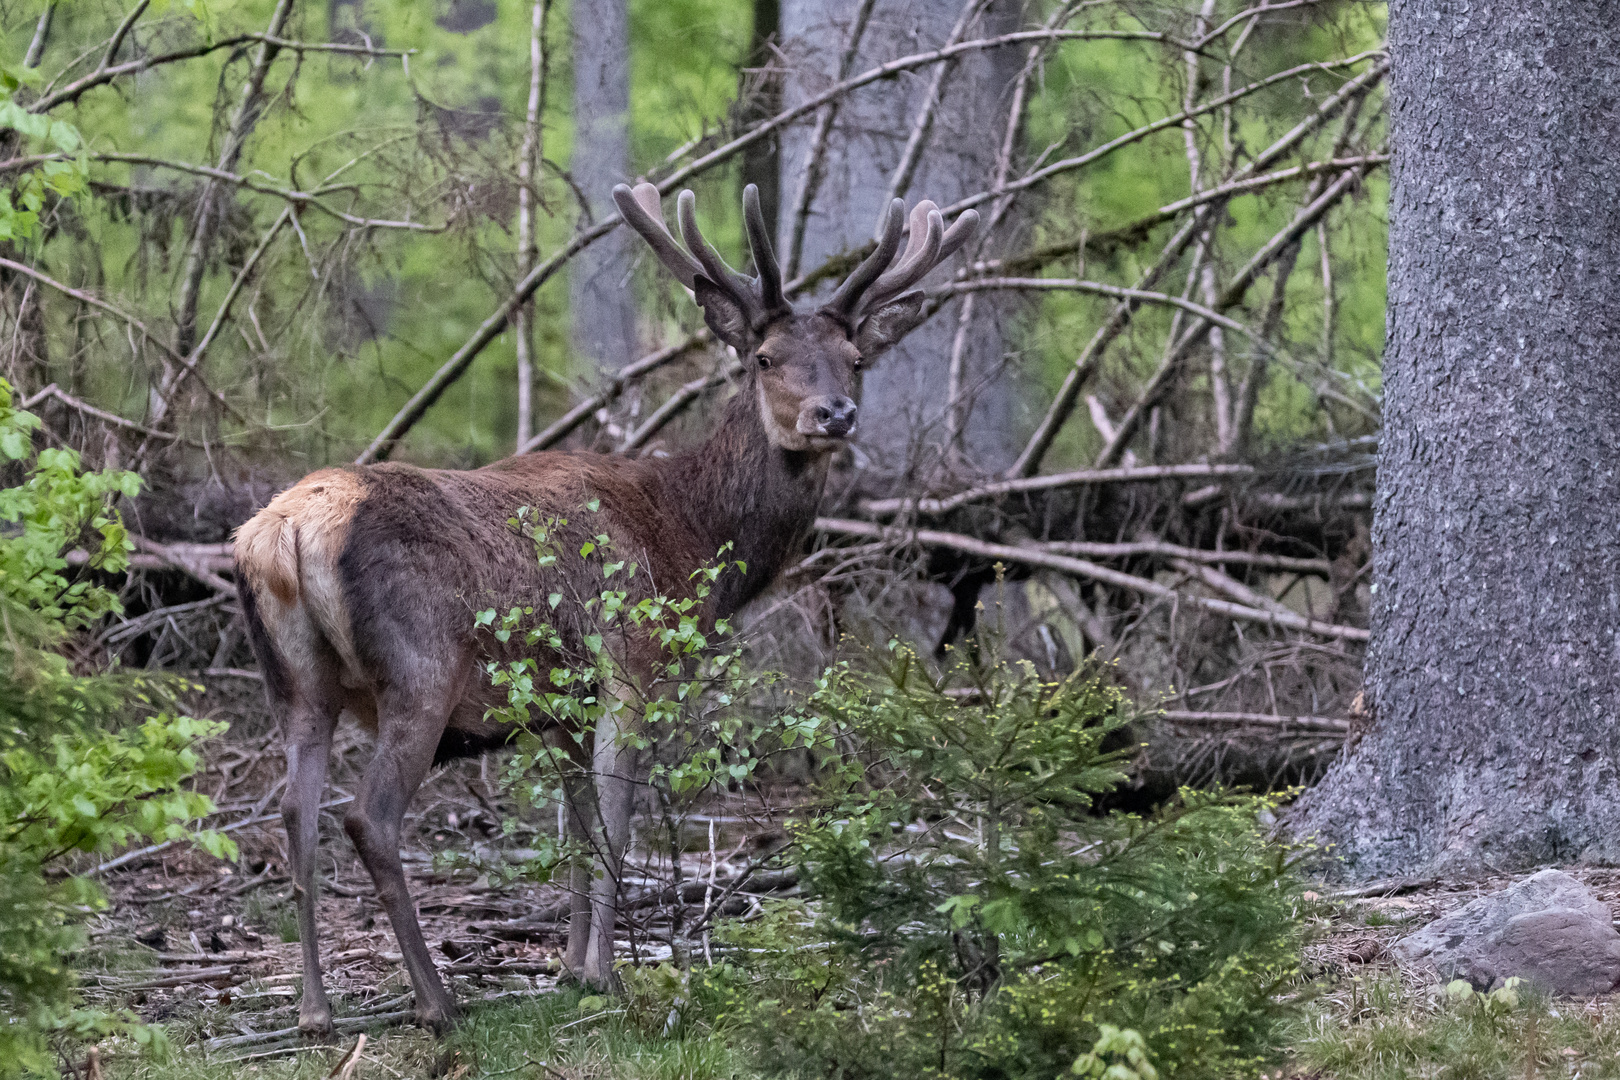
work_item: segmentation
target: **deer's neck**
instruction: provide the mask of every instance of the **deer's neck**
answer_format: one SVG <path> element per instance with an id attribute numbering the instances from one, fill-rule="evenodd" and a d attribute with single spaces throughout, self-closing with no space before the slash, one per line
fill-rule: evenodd
<path id="1" fill-rule="evenodd" d="M 667 476 L 670 493 L 711 559 L 728 541 L 732 546 L 724 561 L 746 563 L 745 575 L 731 570 L 722 575 L 710 597 L 716 617 L 727 617 L 771 584 L 801 550 L 814 519 L 827 477 L 828 455 L 783 450 L 770 444 L 760 417 L 755 389 L 749 382 L 732 398 L 716 431 L 703 444 L 669 459 Z"/>

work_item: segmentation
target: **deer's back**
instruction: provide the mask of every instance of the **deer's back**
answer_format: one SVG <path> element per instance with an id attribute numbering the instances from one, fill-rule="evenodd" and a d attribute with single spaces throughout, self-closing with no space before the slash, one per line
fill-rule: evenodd
<path id="1" fill-rule="evenodd" d="M 427 470 L 395 463 L 317 471 L 282 493 L 237 532 L 238 576 L 271 692 L 285 699 L 322 663 L 331 664 L 345 688 L 373 696 L 386 687 L 434 686 L 450 670 L 463 687 L 465 700 L 452 719 L 452 729 L 477 727 L 490 696 L 478 670 L 486 660 L 506 658 L 492 634 L 473 630 L 478 610 L 531 606 L 545 614 L 568 639 L 586 632 L 588 617 L 578 602 L 626 581 L 603 582 L 600 560 L 578 558 L 583 542 L 608 535 L 613 559 L 638 563 L 640 589 L 680 594 L 691 571 L 713 556 L 674 525 L 656 464 L 586 454 L 550 453 L 513 458 L 476 471 Z M 510 523 L 521 518 L 544 529 L 557 560 L 542 568 L 534 540 Z M 565 600 L 553 610 L 548 598 L 559 592 Z M 541 657 L 547 667 L 561 658 Z"/>

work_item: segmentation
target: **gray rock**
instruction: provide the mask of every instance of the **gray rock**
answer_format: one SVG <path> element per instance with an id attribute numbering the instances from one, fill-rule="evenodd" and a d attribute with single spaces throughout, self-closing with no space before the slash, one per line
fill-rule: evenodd
<path id="1" fill-rule="evenodd" d="M 1609 993 L 1620 981 L 1620 934 L 1615 931 L 1609 909 L 1585 885 L 1561 871 L 1547 869 L 1496 894 L 1482 898 L 1396 943 L 1394 953 L 1412 965 L 1430 968 L 1443 979 L 1463 978 L 1482 991 L 1509 977 L 1518 976 L 1564 996 L 1592 996 Z"/>

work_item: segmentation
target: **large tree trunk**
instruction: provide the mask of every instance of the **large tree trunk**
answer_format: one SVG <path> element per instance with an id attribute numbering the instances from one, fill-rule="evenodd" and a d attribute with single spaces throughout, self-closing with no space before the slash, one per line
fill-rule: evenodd
<path id="1" fill-rule="evenodd" d="M 826 145 L 819 187 L 805 231 L 801 269 L 812 269 L 829 255 L 859 247 L 871 239 L 934 83 L 935 69 L 928 68 L 893 81 L 880 81 L 856 92 L 840 105 Z M 884 472 L 931 472 L 941 464 L 950 425 L 947 414 L 951 359 L 958 328 L 958 300 L 913 333 L 863 379 L 860 447 Z M 1022 48 L 967 53 L 941 85 L 941 104 L 924 136 L 914 170 L 899 191 L 910 205 L 925 197 L 944 205 L 990 186 L 1007 122 L 1011 86 L 1023 64 Z M 1010 300 L 981 298 L 966 336 L 961 375 L 962 447 L 971 465 L 997 471 L 1012 462 L 1017 440 L 1014 380 L 1004 377 L 1003 331 Z M 791 61 L 784 97 L 790 105 L 832 84 L 861 0 L 786 0 L 782 5 L 782 36 Z M 877 0 L 850 70 L 856 73 L 896 57 L 943 45 L 963 15 L 966 0 Z M 782 136 L 782 249 L 788 250 L 794 228 L 794 208 L 811 165 L 814 117 Z M 1022 11 L 1016 0 L 992 0 L 981 15 L 963 27 L 963 40 L 1016 30 Z M 990 242 L 1000 246 L 1011 228 L 1005 221 Z"/>
<path id="2" fill-rule="evenodd" d="M 1393 165 L 1385 416 L 1373 541 L 1375 584 L 1367 683 L 1375 718 L 1362 742 L 1300 803 L 1295 825 L 1332 842 L 1351 876 L 1520 868 L 1549 861 L 1620 858 L 1620 427 L 1620 318 L 1612 292 L 1620 270 L 1620 186 L 1613 155 L 1620 142 L 1620 3 L 1561 0 L 1485 5 L 1452 0 L 1397 0 L 1391 7 Z"/>
<path id="3" fill-rule="evenodd" d="M 613 211 L 610 195 L 613 185 L 634 181 L 630 171 L 628 131 L 629 101 L 629 25 L 627 0 L 597 0 L 588 6 L 576 5 L 573 15 L 574 137 L 570 171 L 581 197 L 588 202 L 588 216 L 594 221 Z M 634 254 L 630 230 L 620 229 L 592 245 L 573 261 L 570 271 L 571 336 L 577 354 L 604 371 L 615 371 L 637 356 L 636 312 L 628 280 Z"/>

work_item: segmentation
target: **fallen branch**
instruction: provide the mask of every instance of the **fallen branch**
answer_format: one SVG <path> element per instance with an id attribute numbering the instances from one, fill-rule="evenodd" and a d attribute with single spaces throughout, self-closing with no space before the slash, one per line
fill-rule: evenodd
<path id="1" fill-rule="evenodd" d="M 1036 547 L 989 543 L 956 533 L 888 527 L 861 521 L 817 518 L 814 527 L 821 532 L 892 540 L 897 546 L 910 543 L 949 549 L 985 558 L 1037 566 L 1193 606 L 1237 620 L 1302 631 L 1324 637 L 1366 641 L 1370 633 L 1365 629 L 1322 622 L 1293 613 L 1267 611 L 1227 601 L 1184 593 L 1157 582 Z"/>
<path id="2" fill-rule="evenodd" d="M 294 1026 L 272 1031 L 247 1035 L 223 1037 L 207 1040 L 203 1045 L 207 1051 L 268 1044 L 286 1041 L 293 1042 L 302 1038 L 299 1028 Z M 339 1034 L 357 1033 L 372 1028 L 402 1025 L 416 1017 L 413 1009 L 373 1015 L 338 1019 L 333 1022 L 334 1031 Z"/>
<path id="3" fill-rule="evenodd" d="M 233 598 L 238 594 L 235 585 L 219 576 L 214 567 L 219 565 L 220 556 L 219 551 L 227 545 L 164 545 L 133 534 L 131 538 L 138 550 L 182 571 L 221 594 Z"/>
<path id="4" fill-rule="evenodd" d="M 245 978 L 231 964 L 175 973 L 150 979 L 102 984 L 103 989 L 115 991 L 127 991 L 168 988 L 201 983 L 213 984 L 238 982 Z"/>
<path id="5" fill-rule="evenodd" d="M 183 840 L 168 840 L 129 852 L 84 871 L 85 876 L 95 876 L 175 846 Z M 227 833 L 260 824 L 282 819 L 280 811 L 257 816 L 219 828 L 218 832 Z M 320 804 L 319 810 L 329 809 L 352 802 L 354 796 L 347 796 Z"/>
<path id="6" fill-rule="evenodd" d="M 1155 540 L 1144 541 L 1113 543 L 1066 541 L 1049 542 L 1042 545 L 1045 550 L 1088 558 L 1126 558 L 1147 555 L 1213 564 L 1247 565 L 1328 576 L 1333 567 L 1330 560 L 1292 557 L 1249 552 L 1191 548 Z"/>
<path id="7" fill-rule="evenodd" d="M 201 445 L 191 440 L 185 440 L 180 434 L 157 430 L 95 407 L 61 390 L 54 382 L 26 398 L 21 404 L 22 409 L 31 409 L 47 398 L 52 398 L 83 414 L 148 437 L 172 441 L 185 441 L 192 445 Z"/>
<path id="8" fill-rule="evenodd" d="M 1161 715 L 1166 719 L 1178 723 L 1221 725 L 1257 725 L 1282 729 L 1296 729 L 1318 734 L 1326 733 L 1343 735 L 1348 732 L 1350 726 L 1347 720 L 1329 717 L 1309 716 L 1284 716 L 1262 713 L 1236 712 L 1206 712 L 1175 710 L 1163 710 Z"/>

